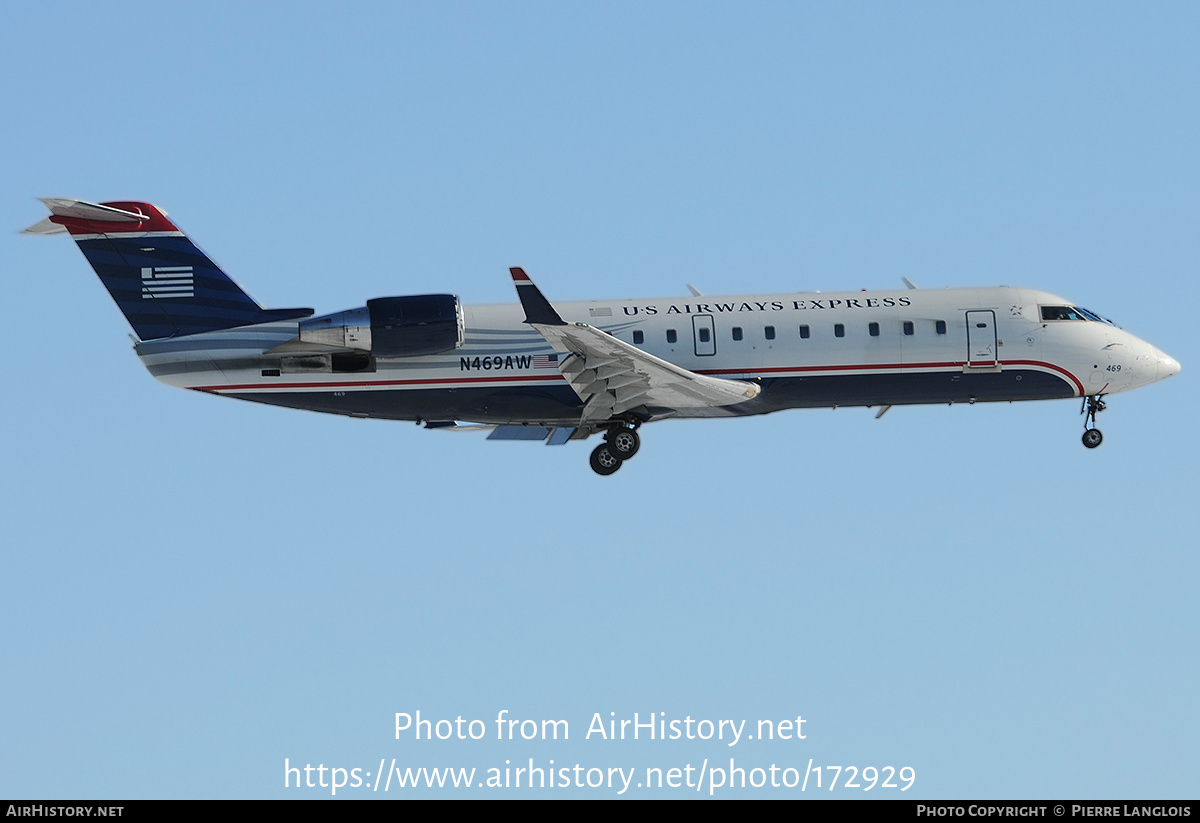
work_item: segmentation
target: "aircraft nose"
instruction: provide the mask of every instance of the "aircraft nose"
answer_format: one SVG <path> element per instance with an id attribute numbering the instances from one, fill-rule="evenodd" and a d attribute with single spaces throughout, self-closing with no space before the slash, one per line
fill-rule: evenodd
<path id="1" fill-rule="evenodd" d="M 1171 376 L 1177 373 L 1181 370 L 1181 365 L 1174 359 L 1159 350 L 1155 350 L 1157 369 L 1156 379 L 1160 380 Z"/>

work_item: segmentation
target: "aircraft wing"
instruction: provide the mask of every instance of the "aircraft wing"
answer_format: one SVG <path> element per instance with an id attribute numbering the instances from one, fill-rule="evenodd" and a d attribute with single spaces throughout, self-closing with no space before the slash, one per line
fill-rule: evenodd
<path id="1" fill-rule="evenodd" d="M 559 364 L 560 371 L 585 404 L 580 425 L 601 423 L 641 406 L 673 408 L 694 408 L 733 405 L 756 397 L 761 389 L 756 383 L 705 376 L 667 362 L 588 324 L 565 322 L 521 268 L 511 268 L 511 273 L 526 315 L 526 322 L 541 334 L 557 352 L 569 354 Z"/>

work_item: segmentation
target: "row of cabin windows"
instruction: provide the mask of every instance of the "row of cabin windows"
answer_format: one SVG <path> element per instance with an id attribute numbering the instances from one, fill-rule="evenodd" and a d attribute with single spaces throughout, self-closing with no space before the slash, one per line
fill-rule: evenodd
<path id="1" fill-rule="evenodd" d="M 915 321 L 902 321 L 902 329 L 904 336 L 913 336 L 915 332 Z M 871 337 L 879 337 L 881 333 L 880 323 L 871 321 L 868 325 L 868 332 Z M 947 323 L 943 320 L 934 321 L 936 334 L 941 335 L 947 334 Z M 834 337 L 845 338 L 845 324 L 838 323 L 834 325 Z M 802 339 L 807 339 L 811 336 L 810 327 L 802 324 L 799 328 L 799 334 Z"/>
<path id="2" fill-rule="evenodd" d="M 774 340 L 776 337 L 776 330 L 774 326 L 766 326 L 764 329 L 764 335 L 766 340 Z M 732 327 L 732 339 L 735 341 L 739 341 L 743 340 L 743 329 L 740 327 Z"/>
<path id="3" fill-rule="evenodd" d="M 902 326 L 903 334 L 912 337 L 915 333 L 915 326 L 913 321 L 903 321 Z M 869 336 L 880 337 L 880 323 L 871 321 L 868 325 Z M 935 325 L 936 334 L 944 336 L 947 332 L 947 325 L 945 320 L 936 320 Z M 710 329 L 702 327 L 697 330 L 700 342 L 708 343 L 710 339 Z M 765 340 L 776 340 L 776 326 L 765 326 L 764 331 Z M 845 338 L 845 324 L 838 323 L 834 325 L 834 336 L 838 338 Z M 732 327 L 732 340 L 739 341 L 744 339 L 743 327 Z M 803 339 L 809 339 L 811 335 L 810 325 L 799 325 L 799 336 Z M 644 332 L 636 329 L 633 333 L 633 343 L 639 345 L 644 344 Z M 678 338 L 676 329 L 667 329 L 666 334 L 667 342 L 673 344 L 677 342 Z"/>

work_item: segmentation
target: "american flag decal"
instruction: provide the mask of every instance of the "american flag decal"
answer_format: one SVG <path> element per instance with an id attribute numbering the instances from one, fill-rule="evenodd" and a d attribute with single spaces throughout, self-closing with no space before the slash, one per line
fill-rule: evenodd
<path id="1" fill-rule="evenodd" d="M 532 363 L 532 367 L 536 369 L 543 368 L 557 368 L 558 354 L 537 354 L 533 355 Z"/>
<path id="2" fill-rule="evenodd" d="M 172 267 L 145 267 L 141 269 L 143 299 L 164 298 L 194 298 L 194 281 L 193 268 L 189 266 L 174 266 Z"/>
<path id="3" fill-rule="evenodd" d="M 612 311 L 611 307 L 602 307 L 598 308 L 594 307 L 589 307 L 589 315 L 592 317 L 612 317 Z"/>

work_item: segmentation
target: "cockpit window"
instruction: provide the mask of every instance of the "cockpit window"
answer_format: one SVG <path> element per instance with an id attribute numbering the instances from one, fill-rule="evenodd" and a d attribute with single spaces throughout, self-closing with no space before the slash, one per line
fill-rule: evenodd
<path id="1" fill-rule="evenodd" d="M 1075 307 L 1076 311 L 1082 314 L 1087 319 L 1116 326 L 1112 321 L 1097 314 L 1081 307 Z"/>
<path id="2" fill-rule="evenodd" d="M 1092 321 L 1115 325 L 1110 321 L 1094 313 L 1080 307 L 1062 306 L 1041 306 L 1042 321 L 1059 321 L 1063 320 L 1074 321 Z"/>
<path id="3" fill-rule="evenodd" d="M 1068 306 L 1041 306 L 1042 320 L 1051 320 L 1055 321 L 1062 320 L 1085 320 L 1086 318 L 1075 309 Z"/>

